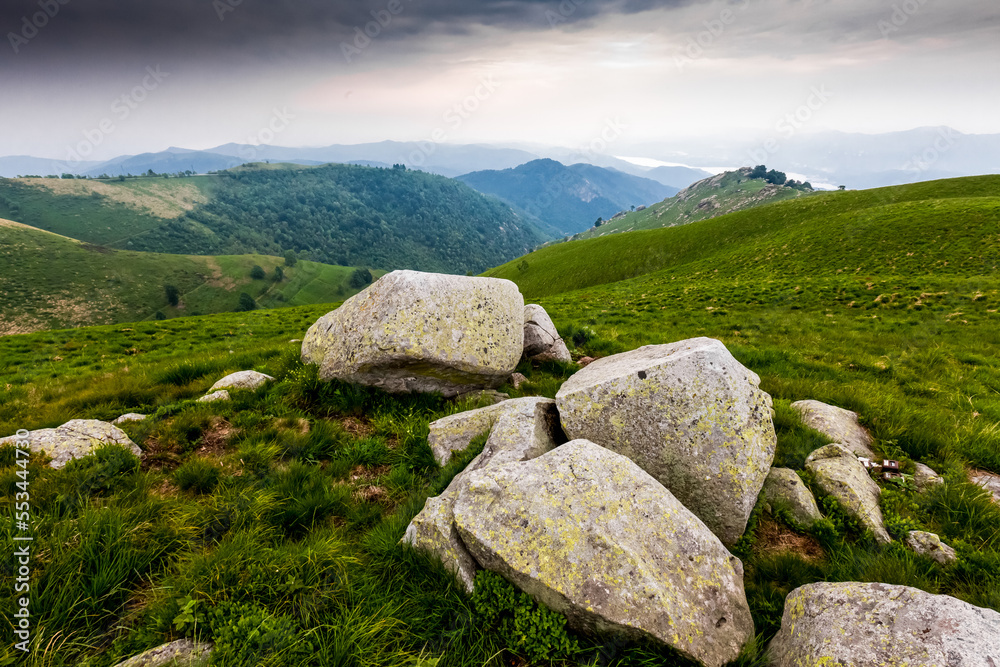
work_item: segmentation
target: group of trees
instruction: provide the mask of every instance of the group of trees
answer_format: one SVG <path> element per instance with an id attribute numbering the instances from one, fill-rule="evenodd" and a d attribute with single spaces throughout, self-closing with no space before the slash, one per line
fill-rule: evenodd
<path id="1" fill-rule="evenodd" d="M 807 191 L 813 190 L 812 184 L 807 181 L 803 182 L 788 179 L 785 173 L 774 169 L 768 170 L 765 165 L 758 165 L 753 168 L 748 178 L 755 179 L 762 179 L 771 184 L 778 185 L 782 185 L 796 189 Z"/>

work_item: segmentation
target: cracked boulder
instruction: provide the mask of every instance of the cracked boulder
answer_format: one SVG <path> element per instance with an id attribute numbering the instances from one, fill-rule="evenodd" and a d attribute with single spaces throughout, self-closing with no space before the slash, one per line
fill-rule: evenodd
<path id="1" fill-rule="evenodd" d="M 394 270 L 314 323 L 307 333 L 302 346 L 302 361 L 320 366 L 320 378 L 377 387 L 392 393 L 438 392 L 447 397 L 503 384 L 519 363 L 523 348 L 523 298 L 514 283 L 506 280 Z"/>
<path id="2" fill-rule="evenodd" d="M 878 542 L 886 544 L 892 541 L 884 526 L 883 518 L 879 504 L 881 490 L 855 454 L 842 445 L 832 444 L 818 449 L 807 457 L 806 468 L 814 474 L 817 485 L 827 494 L 833 497 L 850 517 L 854 517 L 867 529 L 871 531 Z"/>
<path id="3" fill-rule="evenodd" d="M 566 345 L 546 311 L 538 304 L 527 304 L 524 309 L 524 341 L 523 356 L 533 361 L 554 361 L 571 362 L 572 358 Z"/>
<path id="4" fill-rule="evenodd" d="M 759 377 L 739 363 L 719 340 L 698 338 L 665 345 L 649 346 L 594 361 L 563 384 L 556 397 L 563 428 L 569 439 L 584 438 L 627 457 L 656 479 L 697 516 L 727 545 L 733 545 L 742 535 L 775 455 L 776 438 L 770 411 L 771 398 L 759 388 Z"/>

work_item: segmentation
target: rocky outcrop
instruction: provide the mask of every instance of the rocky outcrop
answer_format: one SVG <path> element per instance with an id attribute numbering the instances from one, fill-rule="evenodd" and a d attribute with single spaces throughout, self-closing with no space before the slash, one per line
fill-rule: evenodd
<path id="1" fill-rule="evenodd" d="M 317 321 L 307 332 L 302 348 L 303 362 L 320 365 L 320 377 L 379 387 L 390 392 L 440 392 L 448 398 L 472 390 L 500 386 L 514 370 L 523 352 L 523 298 L 514 283 L 506 280 L 394 270 Z"/>
<path id="2" fill-rule="evenodd" d="M 875 583 L 815 583 L 791 591 L 786 600 L 781 628 L 769 647 L 770 664 L 774 667 L 800 667 L 806 665 L 850 665 L 854 667 L 880 667 L 886 665 L 917 667 L 995 667 L 1000 664 L 1000 614 L 992 610 L 979 608 L 949 596 L 929 594 L 914 588 Z"/>
<path id="3" fill-rule="evenodd" d="M 121 430 L 112 424 L 97 420 L 78 420 L 70 421 L 54 429 L 42 429 L 28 432 L 27 436 L 11 436 L 0 439 L 0 445 L 13 444 L 17 441 L 27 440 L 31 451 L 36 452 L 44 451 L 51 458 L 50 467 L 61 468 L 71 460 L 89 455 L 101 444 L 118 444 L 126 446 L 138 457 L 142 457 L 142 450 Z"/>
<path id="4" fill-rule="evenodd" d="M 212 643 L 200 643 L 185 638 L 154 648 L 139 655 L 117 664 L 116 667 L 200 667 L 208 664 L 213 648 Z"/>
<path id="5" fill-rule="evenodd" d="M 570 626 L 585 632 L 612 632 L 629 638 L 653 640 L 669 646 L 704 665 L 718 666 L 734 660 L 754 630 L 743 587 L 741 564 L 704 525 L 665 488 L 628 459 L 586 440 L 575 440 L 531 461 L 471 472 L 454 508 L 456 528 L 469 551 L 486 568 L 499 573 L 544 605 L 567 616 Z"/>
<path id="6" fill-rule="evenodd" d="M 556 396 L 564 431 L 569 439 L 584 438 L 626 456 L 660 482 L 727 544 L 734 544 L 743 533 L 774 456 L 776 439 L 770 412 L 770 397 L 759 389 L 759 377 L 738 363 L 720 341 L 704 337 L 666 345 L 650 346 L 595 361 L 566 381 Z"/>
<path id="7" fill-rule="evenodd" d="M 772 468 L 765 480 L 760 497 L 764 500 L 769 511 L 776 509 L 783 509 L 788 512 L 793 520 L 801 527 L 809 527 L 823 518 L 812 493 L 793 470 L 784 468 Z"/>
<path id="8" fill-rule="evenodd" d="M 129 413 L 120 416 L 111 422 L 112 424 L 116 425 L 128 422 L 142 421 L 146 419 L 147 415 L 136 413 Z"/>
<path id="9" fill-rule="evenodd" d="M 954 549 L 942 543 L 938 535 L 932 533 L 921 531 L 909 531 L 906 542 L 913 551 L 920 555 L 926 556 L 942 565 L 946 565 L 957 560 L 957 554 Z"/>
<path id="10" fill-rule="evenodd" d="M 231 401 L 231 396 L 227 390 L 219 390 L 197 399 L 197 402 L 208 403 L 222 401 Z"/>
<path id="11" fill-rule="evenodd" d="M 871 531 L 877 541 L 884 544 L 892 541 L 885 529 L 879 503 L 881 491 L 855 454 L 842 445 L 832 444 L 816 450 L 806 459 L 806 469 L 814 474 L 817 485 L 827 494 L 833 497 L 849 516 L 856 518 L 864 527 Z"/>
<path id="12" fill-rule="evenodd" d="M 860 456 L 874 459 L 875 455 L 871 449 L 872 439 L 866 430 L 860 425 L 857 413 L 844 409 L 813 400 L 806 400 L 792 403 L 790 407 L 798 412 L 804 424 L 828 437 L 835 443 L 843 445 L 849 450 Z"/>
<path id="13" fill-rule="evenodd" d="M 214 392 L 221 389 L 238 389 L 253 390 L 274 379 L 273 377 L 256 371 L 240 371 L 226 376 L 215 383 L 209 390 L 209 392 Z"/>
<path id="14" fill-rule="evenodd" d="M 565 441 L 559 426 L 555 403 L 552 399 L 532 397 L 512 400 L 465 414 L 478 413 L 467 418 L 469 440 L 486 429 L 479 428 L 484 419 L 492 419 L 491 432 L 482 452 L 457 476 L 440 496 L 428 499 L 422 511 L 412 520 L 405 533 L 402 541 L 419 550 L 435 556 L 452 572 L 470 593 L 473 589 L 475 573 L 478 568 L 475 561 L 466 549 L 454 526 L 453 507 L 470 474 L 475 471 L 490 468 L 497 468 L 538 457 Z"/>
<path id="15" fill-rule="evenodd" d="M 921 463 L 915 463 L 914 483 L 919 491 L 927 491 L 936 486 L 944 483 L 944 479 L 931 468 Z"/>
<path id="16" fill-rule="evenodd" d="M 539 304 L 527 304 L 524 309 L 524 339 L 523 356 L 533 361 L 548 361 L 553 360 L 565 362 L 573 361 L 569 351 L 548 314 Z"/>

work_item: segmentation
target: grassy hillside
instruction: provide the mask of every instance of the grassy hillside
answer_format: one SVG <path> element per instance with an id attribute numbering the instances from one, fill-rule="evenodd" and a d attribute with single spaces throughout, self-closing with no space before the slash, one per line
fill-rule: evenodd
<path id="1" fill-rule="evenodd" d="M 0 336 L 46 329 L 152 319 L 158 311 L 167 317 L 234 311 L 243 292 L 250 294 L 262 308 L 327 302 L 345 298 L 359 290 L 351 287 L 348 280 L 355 269 L 302 261 L 289 268 L 283 258 L 260 255 L 220 256 L 185 256 L 115 250 L 79 241 L 0 219 L 0 253 L 5 267 L 0 276 Z M 179 292 L 179 304 L 170 306 L 164 286 L 173 284 Z M 256 264 L 265 270 L 266 278 L 255 281 L 250 274 Z M 282 281 L 274 281 L 277 266 L 285 273 Z"/>
<path id="2" fill-rule="evenodd" d="M 485 274 L 515 280 L 527 297 L 535 298 L 618 281 L 666 269 L 704 275 L 717 273 L 754 285 L 754 293 L 770 280 L 849 278 L 858 286 L 887 275 L 951 274 L 972 277 L 991 273 L 996 262 L 998 208 L 1000 204 L 1000 176 L 983 176 L 861 191 L 820 193 L 804 198 L 736 213 L 675 228 L 638 232 L 550 246 L 491 270 Z"/>
<path id="3" fill-rule="evenodd" d="M 383 169 L 346 165 L 328 165 L 319 167 L 252 165 L 207 177 L 137 179 L 102 181 L 39 179 L 0 179 L 0 216 L 92 243 L 119 249 L 178 254 L 222 255 L 259 253 L 282 256 L 291 249 L 304 258 L 329 264 L 376 267 L 382 269 L 406 268 L 455 273 L 479 271 L 534 248 L 550 236 L 517 215 L 508 206 L 449 178 L 402 169 Z"/>
<path id="4" fill-rule="evenodd" d="M 642 210 L 624 213 L 574 236 L 574 240 L 605 236 L 610 234 L 675 226 L 716 217 L 737 211 L 804 196 L 813 192 L 784 185 L 770 184 L 759 178 L 749 178 L 750 168 L 745 168 L 734 172 L 727 172 L 700 181 L 680 191 L 677 195 Z"/>

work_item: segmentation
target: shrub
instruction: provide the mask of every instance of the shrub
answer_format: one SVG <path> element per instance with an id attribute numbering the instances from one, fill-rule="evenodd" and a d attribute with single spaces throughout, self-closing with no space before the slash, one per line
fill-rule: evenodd
<path id="1" fill-rule="evenodd" d="M 246 312 L 255 310 L 258 307 L 256 302 L 250 294 L 244 292 L 240 294 L 236 312 Z"/>
<path id="2" fill-rule="evenodd" d="M 179 303 L 179 298 L 180 294 L 179 289 L 175 286 L 171 284 L 164 285 L 165 294 L 169 304 L 172 306 L 177 306 Z"/>
<path id="3" fill-rule="evenodd" d="M 299 663 L 297 659 L 309 655 L 313 650 L 313 646 L 301 636 L 304 632 L 296 618 L 285 614 L 276 615 L 259 606 L 251 604 L 236 604 L 226 601 L 219 604 L 210 614 L 210 623 L 215 645 L 210 664 L 225 665 L 254 665 L 274 667 Z"/>
<path id="4" fill-rule="evenodd" d="M 187 491 L 192 491 L 199 494 L 210 493 L 218 484 L 221 472 L 218 466 L 207 460 L 200 458 L 194 458 L 181 466 L 174 473 L 174 479 L 180 489 Z"/>
<path id="5" fill-rule="evenodd" d="M 371 272 L 365 268 L 357 268 L 351 275 L 349 279 L 349 284 L 352 289 L 360 289 L 371 283 L 373 279 Z"/>
<path id="6" fill-rule="evenodd" d="M 266 272 L 262 267 L 258 265 L 254 265 L 250 272 L 250 277 L 255 280 L 262 280 L 266 278 Z"/>

